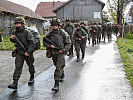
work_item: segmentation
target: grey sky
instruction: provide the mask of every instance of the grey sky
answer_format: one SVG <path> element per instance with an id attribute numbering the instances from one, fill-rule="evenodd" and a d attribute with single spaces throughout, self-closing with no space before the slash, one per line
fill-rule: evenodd
<path id="1" fill-rule="evenodd" d="M 37 4 L 39 4 L 41 2 L 46 2 L 59 1 L 68 1 L 66 0 L 7 0 L 18 4 L 20 4 L 29 8 L 34 11 L 35 11 L 35 10 L 37 6 Z M 107 0 L 100 0 L 103 1 L 106 5 Z M 107 7 L 103 8 L 106 9 L 106 8 Z"/>

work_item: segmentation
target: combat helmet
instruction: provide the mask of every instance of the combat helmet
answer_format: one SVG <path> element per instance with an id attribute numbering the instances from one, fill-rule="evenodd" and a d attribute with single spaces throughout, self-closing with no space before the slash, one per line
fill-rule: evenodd
<path id="1" fill-rule="evenodd" d="M 50 22 L 51 26 L 58 25 L 60 25 L 60 20 L 57 18 L 53 18 Z"/>
<path id="2" fill-rule="evenodd" d="M 70 18 L 66 18 L 66 22 L 70 22 Z"/>
<path id="3" fill-rule="evenodd" d="M 18 23 L 26 24 L 25 23 L 25 19 L 22 17 L 16 17 L 15 20 L 15 24 Z"/>
<path id="4" fill-rule="evenodd" d="M 80 25 L 83 24 L 86 26 L 86 24 L 82 21 L 80 24 Z"/>

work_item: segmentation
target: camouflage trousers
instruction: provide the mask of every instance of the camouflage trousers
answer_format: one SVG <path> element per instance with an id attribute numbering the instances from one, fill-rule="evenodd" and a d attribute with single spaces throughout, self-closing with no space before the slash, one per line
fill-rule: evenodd
<path id="1" fill-rule="evenodd" d="M 80 51 L 81 49 L 82 55 L 85 55 L 85 50 L 86 44 L 82 42 L 77 42 L 75 45 L 76 55 L 79 56 L 80 56 Z"/>
<path id="2" fill-rule="evenodd" d="M 52 59 L 54 64 L 56 68 L 54 74 L 54 80 L 61 80 L 61 77 L 64 71 L 65 63 L 65 54 L 56 54 L 52 56 Z"/>
<path id="3" fill-rule="evenodd" d="M 13 80 L 18 79 L 18 81 L 21 75 L 24 62 L 25 60 L 26 62 L 29 67 L 29 71 L 31 75 L 35 73 L 34 64 L 33 66 L 34 60 L 34 56 L 33 55 L 29 57 L 27 57 L 18 53 L 17 54 L 15 60 L 15 68 L 13 76 Z"/>

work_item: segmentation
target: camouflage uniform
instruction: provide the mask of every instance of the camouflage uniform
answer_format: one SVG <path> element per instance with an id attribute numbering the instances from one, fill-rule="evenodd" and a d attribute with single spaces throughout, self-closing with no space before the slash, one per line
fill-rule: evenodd
<path id="1" fill-rule="evenodd" d="M 108 40 L 112 39 L 111 38 L 112 32 L 111 31 L 111 27 L 108 23 L 107 28 L 107 32 Z"/>
<path id="2" fill-rule="evenodd" d="M 52 47 L 53 44 L 48 43 L 47 41 L 43 41 L 44 46 L 47 48 L 47 52 L 51 53 L 51 56 L 54 64 L 56 68 L 55 71 L 54 75 L 55 83 L 54 88 L 53 86 L 52 91 L 59 91 L 59 83 L 62 79 L 64 75 L 65 59 L 65 53 L 68 52 L 71 45 L 70 37 L 69 36 L 64 30 L 58 28 L 56 29 L 52 29 L 52 31 L 47 34 L 44 38 L 48 38 L 49 40 L 53 41 L 61 47 L 60 49 L 62 50 L 57 49 L 57 47 L 57 46 L 54 45 L 56 48 L 53 48 Z M 59 21 L 57 20 L 60 20 L 55 18 L 53 19 L 52 20 L 51 24 L 54 28 L 54 26 L 58 26 L 59 25 Z M 62 53 L 59 52 L 62 51 Z"/>
<path id="3" fill-rule="evenodd" d="M 92 38 L 92 44 L 93 46 L 96 45 L 96 40 L 97 30 L 96 26 L 92 25 L 91 24 L 90 31 Z"/>
<path id="4" fill-rule="evenodd" d="M 97 44 L 100 43 L 101 39 L 101 33 L 102 29 L 101 25 L 98 25 L 97 23 L 97 30 L 98 28 L 97 33 Z"/>
<path id="5" fill-rule="evenodd" d="M 106 25 L 104 24 L 102 24 L 102 40 L 103 38 L 105 43 L 106 33 Z"/>
<path id="6" fill-rule="evenodd" d="M 70 25 L 70 19 L 67 18 L 66 21 L 67 22 L 69 22 L 69 23 L 66 23 L 66 25 L 64 25 L 64 29 L 69 35 L 72 42 L 73 30 L 74 28 L 72 24 L 71 23 Z M 69 55 L 72 55 L 73 57 L 73 44 L 71 44 L 71 46 L 69 50 Z"/>
<path id="7" fill-rule="evenodd" d="M 116 33 L 116 37 L 118 35 L 119 29 L 117 25 L 114 26 L 114 32 Z"/>
<path id="8" fill-rule="evenodd" d="M 34 67 L 33 62 L 34 64 L 34 58 L 33 54 L 34 50 L 34 38 L 31 32 L 29 32 L 24 26 L 20 28 L 16 27 L 16 28 L 17 29 L 13 30 L 12 35 L 14 35 L 19 39 L 26 49 L 27 51 L 24 50 L 20 45 L 16 39 L 15 37 L 14 39 L 10 38 L 11 43 L 12 42 L 15 43 L 16 51 L 15 66 L 15 70 L 13 76 L 13 80 L 14 80 L 13 84 L 8 86 L 8 88 L 17 89 L 17 81 L 19 80 L 22 70 L 24 62 L 25 60 L 26 62 L 29 67 L 29 71 L 31 75 L 32 80 L 33 82 L 35 70 Z M 23 23 L 24 25 L 24 19 L 21 17 L 16 17 L 15 22 L 15 24 L 19 23 Z M 25 56 L 25 52 L 26 52 L 30 55 L 29 56 Z"/>
<path id="9" fill-rule="evenodd" d="M 81 61 L 80 60 L 80 50 L 81 48 L 82 55 L 82 59 L 84 59 L 85 53 L 85 49 L 86 45 L 87 35 L 85 31 L 81 28 L 80 29 L 80 25 L 78 23 L 76 27 L 79 27 L 79 29 L 76 29 L 74 33 L 73 38 L 75 48 L 77 57 L 77 62 Z M 84 39 L 81 37 L 84 36 Z M 80 37 L 81 40 L 79 40 Z"/>

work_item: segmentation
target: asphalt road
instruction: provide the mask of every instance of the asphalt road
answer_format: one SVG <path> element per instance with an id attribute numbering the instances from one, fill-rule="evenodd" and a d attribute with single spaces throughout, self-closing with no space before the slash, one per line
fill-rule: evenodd
<path id="1" fill-rule="evenodd" d="M 60 83 L 60 91 L 56 93 L 52 92 L 51 89 L 53 87 L 54 83 L 53 74 L 55 69 L 54 66 L 52 66 L 40 74 L 36 76 L 34 85 L 32 86 L 28 86 L 27 83 L 19 85 L 17 92 L 9 89 L 5 89 L 5 91 L 1 93 L 0 100 L 133 100 L 133 92 L 130 87 L 129 82 L 126 78 L 122 62 L 121 61 L 116 42 L 116 38 L 114 35 L 111 41 L 101 42 L 101 44 L 94 47 L 90 46 L 92 45 L 87 45 L 86 51 L 86 55 L 84 60 L 79 62 L 76 62 L 76 57 L 66 57 L 65 78 L 64 82 Z"/>

